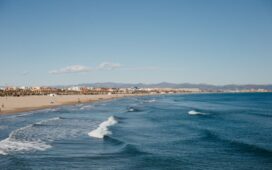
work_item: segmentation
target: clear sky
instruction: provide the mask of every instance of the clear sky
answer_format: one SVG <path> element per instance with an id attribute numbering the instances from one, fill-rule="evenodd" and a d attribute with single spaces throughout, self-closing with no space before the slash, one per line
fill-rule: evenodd
<path id="1" fill-rule="evenodd" d="M 59 85 L 96 82 L 155 83 L 164 81 L 178 83 L 188 82 L 193 83 L 226 84 L 268 84 L 272 83 L 272 0 L 148 0 L 62 0 L 0 0 L 0 85 Z"/>

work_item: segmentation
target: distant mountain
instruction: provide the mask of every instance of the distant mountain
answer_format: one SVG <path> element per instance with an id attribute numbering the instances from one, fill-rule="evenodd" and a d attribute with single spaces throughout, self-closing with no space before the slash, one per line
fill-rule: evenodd
<path id="1" fill-rule="evenodd" d="M 178 83 L 173 83 L 163 82 L 155 84 L 132 83 L 119 83 L 109 82 L 105 82 L 103 83 L 90 83 L 80 84 L 77 86 L 87 86 L 96 87 L 115 88 L 128 88 L 132 87 L 147 88 L 198 88 L 204 90 L 236 90 L 255 89 L 261 89 L 272 90 L 272 84 L 264 85 L 256 85 L 252 84 L 244 85 L 222 85 L 222 86 L 206 84 L 196 84 L 186 83 L 182 83 L 176 84 Z"/>

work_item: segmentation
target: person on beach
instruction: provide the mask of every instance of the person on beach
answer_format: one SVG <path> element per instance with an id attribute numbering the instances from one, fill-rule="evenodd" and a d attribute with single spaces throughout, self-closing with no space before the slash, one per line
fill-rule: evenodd
<path id="1" fill-rule="evenodd" d="M 0 109 L 0 113 L 2 110 L 3 107 L 4 109 L 4 105 L 3 102 Z"/>

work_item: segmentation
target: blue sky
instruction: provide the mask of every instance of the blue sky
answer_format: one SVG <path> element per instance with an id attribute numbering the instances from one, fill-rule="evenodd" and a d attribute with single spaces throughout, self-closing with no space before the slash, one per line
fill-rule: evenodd
<path id="1" fill-rule="evenodd" d="M 135 1 L 119 0 L 57 0 L 38 1 L 24 0 L 0 0 L 0 85 L 54 85 L 99 82 L 122 82 L 133 83 L 137 82 L 154 83 L 164 81 L 178 83 L 188 82 L 193 83 L 226 84 L 268 84 L 272 82 L 272 1 L 268 0 L 166 0 L 139 0 Z"/>

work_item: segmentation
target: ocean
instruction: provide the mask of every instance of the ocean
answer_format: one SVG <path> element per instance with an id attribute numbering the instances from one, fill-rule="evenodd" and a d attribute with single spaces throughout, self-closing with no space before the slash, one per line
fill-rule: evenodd
<path id="1" fill-rule="evenodd" d="M 130 97 L 105 101 L 74 105 L 8 115 L 0 115 L 0 169 L 20 170 L 25 169 L 106 169 L 136 170 L 171 169 L 197 169 L 201 170 L 224 169 L 253 169 L 272 170 L 272 93 L 238 93 L 236 94 L 195 94 Z"/>

